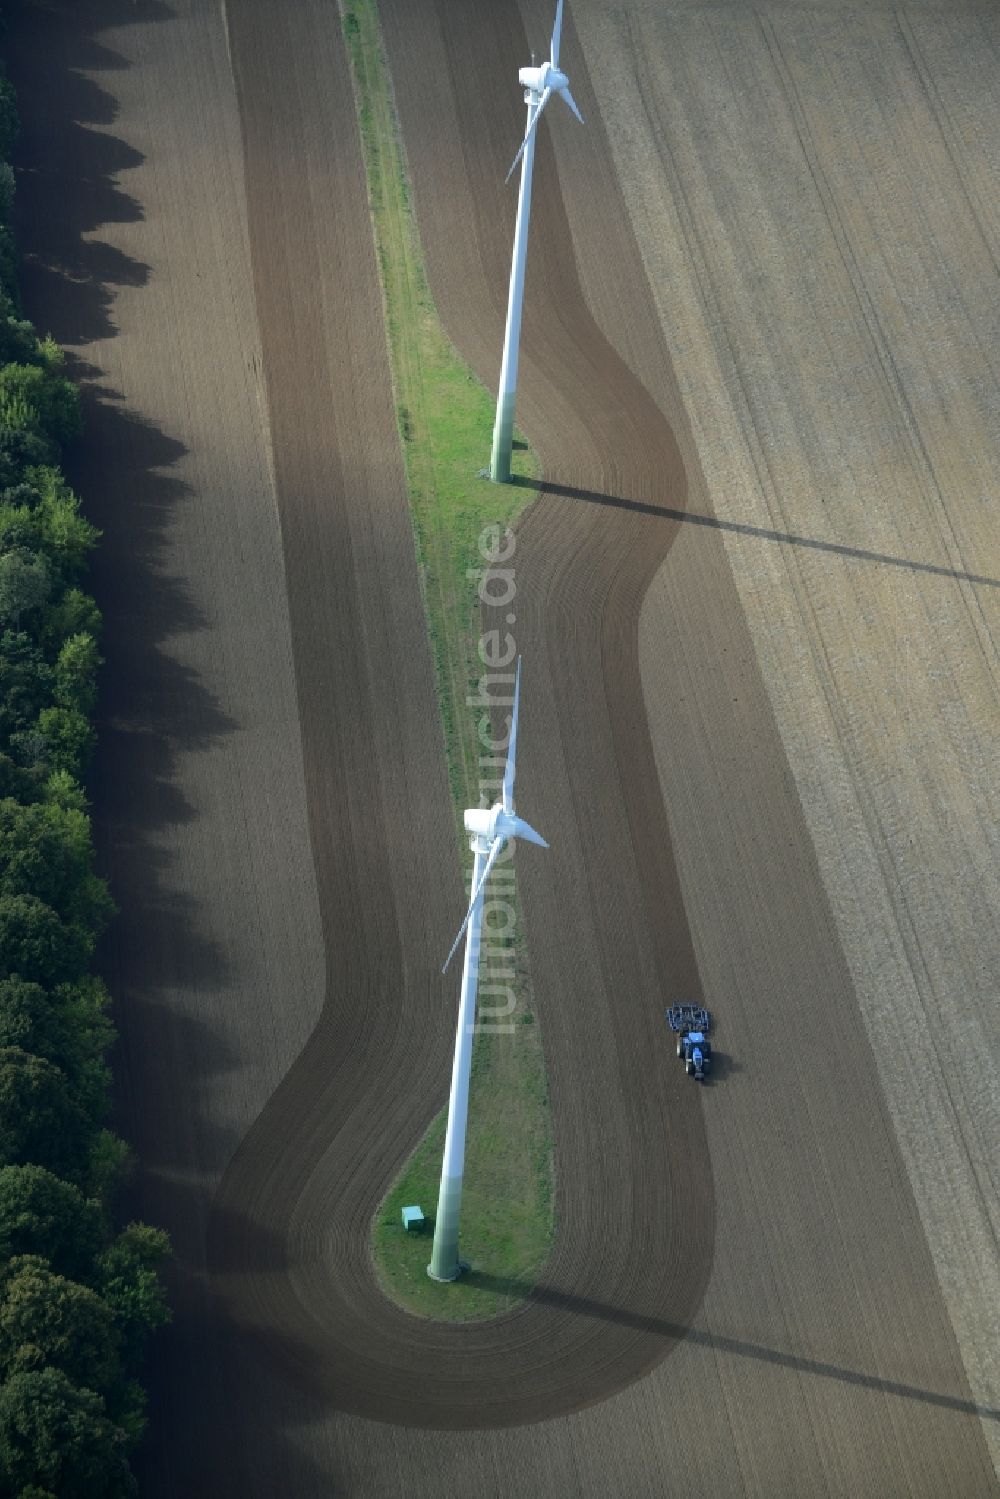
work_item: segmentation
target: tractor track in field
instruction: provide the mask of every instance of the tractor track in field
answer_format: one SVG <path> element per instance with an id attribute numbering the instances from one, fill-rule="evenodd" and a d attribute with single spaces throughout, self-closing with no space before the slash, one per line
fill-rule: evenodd
<path id="1" fill-rule="evenodd" d="M 379 935 L 327 924 L 328 997 L 320 1027 L 230 1164 L 217 1199 L 219 1231 L 209 1239 L 214 1280 L 243 1332 L 263 1337 L 293 1382 L 342 1410 L 405 1426 L 479 1428 L 538 1422 L 598 1403 L 650 1371 L 677 1347 L 699 1311 L 713 1267 L 716 1208 L 701 1100 L 672 1060 L 663 1006 L 700 996 L 699 978 L 646 719 L 638 651 L 639 614 L 648 586 L 679 538 L 690 484 L 665 410 L 684 415 L 578 49 L 572 87 L 589 119 L 587 170 L 611 282 L 584 288 L 549 137 L 539 139 L 519 418 L 541 456 L 547 483 L 518 525 L 516 639 L 525 661 L 524 815 L 546 825 L 552 853 L 519 861 L 535 993 L 543 1032 L 557 1152 L 557 1241 L 528 1304 L 488 1325 L 422 1324 L 389 1304 L 375 1287 L 366 1230 L 384 1189 L 444 1091 L 454 1008 L 436 976 L 440 916 L 416 932 L 404 889 L 397 891 L 398 955 L 371 972 Z M 520 110 L 506 82 L 530 48 L 515 4 L 385 0 L 382 16 L 431 277 L 446 328 L 480 376 L 491 382 L 505 303 L 513 199 L 495 168 L 517 138 Z M 805 977 L 754 975 L 773 1025 L 820 1035 L 829 1077 L 854 1078 L 858 1045 L 833 1018 L 852 993 L 800 813 L 781 770 L 783 755 L 719 535 L 700 534 L 698 566 L 675 575 L 678 636 L 693 623 L 722 669 L 706 693 L 719 766 L 738 762 L 744 724 L 758 774 L 730 811 L 734 833 L 758 843 L 777 817 L 788 832 L 780 882 L 762 898 L 787 921 L 786 951 L 808 955 L 816 993 L 804 1014 Z M 871 1217 L 873 1192 L 894 1205 L 893 1228 L 858 1256 L 874 1285 L 888 1248 L 907 1285 L 895 1312 L 908 1334 L 941 1349 L 949 1337 L 872 1066 L 851 1083 L 853 1145 L 824 1164 L 832 1196 L 815 1192 L 816 1160 L 844 1130 L 837 1096 L 810 1104 L 807 1082 L 762 1116 L 748 1145 L 765 1160 L 795 1119 L 811 1121 L 788 1177 L 807 1218 L 834 1213 L 850 1237 Z M 270 205 L 281 140 L 263 103 L 276 93 L 275 47 L 261 45 L 269 6 L 240 7 L 239 36 L 229 31 L 243 112 L 252 239 L 268 221 L 254 214 L 254 192 Z M 985 1453 L 969 1431 L 911 1402 L 887 1429 L 881 1394 L 865 1414 L 880 1463 L 904 1463 L 915 1482 L 935 1482 L 961 1460 L 980 1483 Z M 804 1274 L 817 1326 L 866 1329 L 847 1339 L 845 1364 L 894 1368 L 892 1320 L 876 1330 L 849 1260 L 821 1290 Z M 822 1471 L 824 1444 L 853 1440 L 841 1412 L 823 1418 L 802 1388 L 784 1398 L 792 1426 L 780 1459 L 790 1472 Z M 272 431 L 293 424 L 277 451 L 295 452 L 322 421 L 295 402 L 276 362 L 270 387 Z M 258 307 L 264 345 L 287 346 L 281 308 L 268 305 L 281 247 L 257 237 Z M 307 761 L 323 762 L 325 726 L 338 704 L 302 690 L 298 691 Z M 587 298 L 595 296 L 643 361 L 641 380 L 597 325 Z M 370 1047 L 331 1079 L 330 1064 L 361 1014 Z M 859 1181 L 851 1152 L 881 1138 L 879 1177 Z M 741 897 L 751 911 L 774 876 L 768 859 Z M 256 1248 L 261 1241 L 286 1245 L 284 1274 Z M 724 1316 L 753 1316 L 729 1281 Z M 251 1203 L 254 1233 L 245 1241 L 229 1228 Z M 310 796 L 315 856 L 326 803 Z M 752 1243 L 759 1212 L 756 1194 L 738 1239 Z M 337 910 L 318 857 L 325 922 Z M 316 599 L 320 581 L 299 589 L 290 570 L 290 598 Z M 286 59 L 303 89 L 311 59 Z M 333 387 L 330 404 L 350 410 L 351 390 Z M 728 677 L 735 668 L 741 708 L 734 717 Z M 371 660 L 368 680 L 378 683 L 386 666 Z M 690 754 L 692 718 L 678 737 Z M 374 1126 L 372 1099 L 388 1105 Z"/>
<path id="2" fill-rule="evenodd" d="M 168 441 L 99 407 L 84 472 L 100 495 L 109 451 L 120 463 L 96 517 L 108 532 L 102 603 L 118 631 L 137 622 L 107 686 L 106 716 L 124 724 L 94 797 L 99 837 L 131 925 L 108 973 L 122 1000 L 124 1116 L 141 1158 L 141 1211 L 172 1228 L 180 1259 L 177 1326 L 158 1344 L 154 1422 L 143 1475 L 150 1493 L 314 1494 L 394 1492 L 409 1470 L 417 1492 L 661 1493 L 665 1468 L 691 1494 L 848 1492 L 858 1474 L 887 1494 L 990 1493 L 982 1444 L 878 1086 L 858 1033 L 852 992 L 717 530 L 683 526 L 684 506 L 711 512 L 699 474 L 680 460 L 682 407 L 570 17 L 564 42 L 574 94 L 586 116 L 587 240 L 580 239 L 582 177 L 563 193 L 549 134 L 538 142 L 519 419 L 542 458 L 547 483 L 518 524 L 516 638 L 525 662 L 519 809 L 553 844 L 517 863 L 557 1144 L 558 1242 L 530 1301 L 492 1324 L 444 1326 L 406 1316 L 376 1288 L 369 1225 L 383 1192 L 446 1094 L 456 995 L 438 969 L 463 910 L 450 802 L 398 443 L 352 92 L 334 6 L 319 0 L 230 0 L 225 12 L 242 136 L 247 225 L 231 207 L 220 233 L 249 248 L 282 556 L 267 563 L 265 520 L 245 548 L 275 575 L 247 588 L 248 560 L 229 541 L 244 518 L 244 442 L 234 416 L 228 449 L 190 414 L 229 377 L 200 342 L 210 317 L 134 280 L 122 370 L 199 460 L 182 495 L 155 472 L 178 459 Z M 447 332 L 482 379 L 495 381 L 514 206 L 501 178 L 524 120 L 512 79 L 530 49 L 515 0 L 382 0 L 381 10 L 430 276 Z M 286 590 L 291 658 L 273 648 L 282 610 L 249 644 L 228 636 L 220 700 L 267 688 L 293 661 L 309 846 L 326 967 L 323 1009 L 314 1028 L 307 986 L 311 887 L 299 868 L 295 784 L 244 865 L 238 839 L 220 846 L 224 894 L 212 876 L 213 841 L 262 803 L 294 752 L 254 697 L 253 775 L 209 777 L 197 755 L 233 729 L 196 687 L 213 665 L 218 623 L 186 676 L 161 648 L 164 598 L 129 569 L 170 513 L 174 570 L 197 569 L 200 593 L 228 619 Z M 650 735 L 639 668 L 639 611 L 654 575 L 668 576 L 662 668 L 693 805 L 670 809 L 703 910 L 718 881 L 732 903 L 699 941 L 738 948 L 726 1022 L 750 1068 L 758 1015 L 799 1046 L 800 1070 L 779 1092 L 721 1084 L 702 1097 L 677 1067 L 662 1010 L 701 991 Z M 209 204 L 218 163 L 199 154 L 199 67 L 226 65 L 214 6 L 98 1 L 62 19 L 68 76 L 81 86 L 60 142 L 70 168 L 49 190 L 87 225 L 143 221 L 139 203 L 115 201 L 101 172 L 85 177 L 99 147 L 108 176 L 134 161 L 77 125 L 95 117 L 92 75 L 114 90 L 118 55 L 93 35 L 147 17 L 162 29 L 129 42 Z M 260 983 L 251 997 L 178 919 L 179 900 L 148 900 L 151 808 L 176 827 L 169 853 L 194 888 L 206 932 L 259 918 L 285 968 L 247 961 Z M 161 155 L 133 179 L 157 207 L 145 243 L 170 226 L 169 263 L 179 278 L 219 249 L 180 231 L 173 166 Z M 198 817 L 165 796 L 180 774 L 161 747 L 179 715 L 192 742 Z M 154 151 L 142 89 L 121 80 L 130 110 L 97 116 Z M 141 770 L 129 718 L 139 693 L 170 708 L 141 737 Z M 44 79 L 51 45 L 43 21 L 26 22 L 37 48 L 28 72 Z M 84 293 L 70 276 L 53 332 L 71 328 Z M 103 320 L 75 340 L 110 369 Z M 194 625 L 178 608 L 171 645 L 183 660 Z M 560 169 L 579 170 L 582 134 L 560 145 Z M 227 494 L 224 516 L 179 500 Z M 33 129 L 43 141 L 49 116 L 35 98 Z M 719 858 L 700 858 L 701 823 Z M 492 1432 L 548 1419 L 541 1432 Z M 685 1437 L 711 1429 L 710 1452 Z M 141 314 L 158 307 L 157 341 Z"/>
<path id="3" fill-rule="evenodd" d="M 706 1157 L 699 1102 L 664 1065 L 663 1005 L 698 989 L 642 703 L 637 650 L 638 605 L 677 528 L 648 514 L 573 506 L 542 494 L 519 530 L 517 637 L 525 658 L 525 796 L 544 809 L 555 850 L 548 868 L 530 877 L 528 930 L 558 932 L 550 958 L 536 958 L 557 1147 L 558 1243 L 530 1302 L 495 1322 L 464 1326 L 419 1322 L 387 1302 L 375 1283 L 367 1232 L 381 1197 L 444 1090 L 454 1018 L 452 986 L 437 979 L 442 942 L 459 906 L 438 898 L 430 921 L 413 905 L 385 847 L 365 847 L 366 829 L 398 819 L 406 843 L 426 836 L 362 760 L 378 729 L 366 692 L 384 692 L 397 642 L 389 634 L 375 644 L 365 616 L 373 604 L 348 539 L 373 436 L 371 418 L 354 425 L 356 370 L 328 358 L 323 346 L 322 279 L 352 281 L 358 326 L 378 331 L 370 310 L 378 298 L 345 60 L 338 53 L 325 126 L 341 148 L 327 159 L 328 195 L 283 172 L 284 161 L 306 159 L 317 118 L 298 102 L 309 87 L 311 41 L 306 10 L 276 37 L 268 30 L 274 7 L 264 2 L 229 8 L 227 32 L 243 117 L 251 237 L 291 604 L 313 844 L 328 957 L 327 1003 L 315 1034 L 237 1151 L 219 1190 L 209 1241 L 212 1279 L 237 1325 L 287 1351 L 287 1373 L 341 1408 L 385 1420 L 428 1426 L 506 1425 L 552 1417 L 605 1397 L 658 1362 L 688 1327 L 711 1270 L 713 1202 L 707 1170 L 692 1191 L 683 1162 Z M 615 477 L 631 495 L 651 489 L 650 504 L 683 505 L 684 475 L 669 424 L 596 327 L 574 282 L 571 238 L 557 193 L 547 193 L 535 221 L 542 271 L 562 286 L 544 326 L 556 392 L 572 369 L 580 386 L 556 414 L 563 453 L 589 448 L 588 463 L 555 469 L 562 481 Z M 316 661 L 330 595 L 345 609 L 334 638 L 358 643 L 359 680 L 346 653 Z M 284 1275 L 260 1244 L 282 1245 Z M 303 402 L 301 368 L 319 372 Z M 334 260 L 322 275 L 315 257 L 319 243 Z M 280 87 L 294 72 L 302 94 Z M 396 439 L 389 411 L 381 440 Z M 337 211 L 320 220 L 324 195 Z M 252 1235 L 233 1227 L 250 1217 Z"/>

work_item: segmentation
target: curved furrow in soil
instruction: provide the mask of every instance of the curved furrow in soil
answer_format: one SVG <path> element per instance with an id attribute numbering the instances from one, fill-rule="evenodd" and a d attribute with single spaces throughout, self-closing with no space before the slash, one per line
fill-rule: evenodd
<path id="1" fill-rule="evenodd" d="M 636 636 L 640 599 L 666 552 L 676 525 L 655 513 L 683 507 L 685 477 L 670 425 L 592 320 L 578 283 L 571 238 L 548 146 L 540 147 L 522 421 L 558 485 L 644 501 L 647 509 L 567 501 L 565 494 L 543 491 L 519 526 L 515 636 L 525 659 L 522 810 L 547 832 L 553 852 L 519 859 L 557 1140 L 558 1240 L 542 1279 L 522 1308 L 489 1324 L 445 1325 L 408 1317 L 381 1294 L 372 1272 L 369 1226 L 384 1191 L 443 1099 L 455 1014 L 454 986 L 436 976 L 459 907 L 457 880 L 440 889 L 451 825 L 441 794 L 440 732 L 379 743 L 394 693 L 410 697 L 414 718 L 434 712 L 423 668 L 414 687 L 396 661 L 401 643 L 388 626 L 378 635 L 372 613 L 393 617 L 399 600 L 357 542 L 359 499 L 397 536 L 399 579 L 412 615 L 416 581 L 402 582 L 403 552 L 413 543 L 399 494 L 380 491 L 375 454 L 356 437 L 371 416 L 356 409 L 356 371 L 329 338 L 378 344 L 377 291 L 355 128 L 343 50 L 317 47 L 308 7 L 282 8 L 282 27 L 265 0 L 232 8 L 227 16 L 243 120 L 250 226 L 288 582 L 315 863 L 329 966 L 327 1001 L 317 1030 L 231 1161 L 216 1199 L 208 1245 L 214 1285 L 243 1347 L 256 1344 L 291 1377 L 338 1407 L 382 1420 L 436 1427 L 520 1424 L 596 1402 L 648 1371 L 684 1335 L 712 1266 L 713 1198 L 697 1095 L 673 1063 L 663 1007 L 675 999 L 697 997 L 698 985 L 640 693 Z M 454 51 L 438 95 L 447 88 L 461 126 L 463 149 L 492 161 L 490 90 L 510 74 L 487 49 L 476 51 L 475 17 L 452 14 Z M 477 206 L 479 254 L 502 292 L 507 218 Z M 488 23 L 511 56 L 528 48 L 514 5 L 489 6 Z M 351 305 L 327 322 L 324 288 L 351 285 Z"/>

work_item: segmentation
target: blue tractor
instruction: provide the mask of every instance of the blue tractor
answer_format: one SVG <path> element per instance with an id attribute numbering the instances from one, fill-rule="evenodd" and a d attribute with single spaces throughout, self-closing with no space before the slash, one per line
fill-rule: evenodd
<path id="1" fill-rule="evenodd" d="M 704 1081 L 711 1066 L 712 1049 L 708 1036 L 711 1024 L 710 1012 L 704 1007 L 689 1004 L 671 1006 L 666 1012 L 667 1023 L 677 1035 L 676 1056 L 684 1060 L 686 1073 L 700 1081 Z"/>

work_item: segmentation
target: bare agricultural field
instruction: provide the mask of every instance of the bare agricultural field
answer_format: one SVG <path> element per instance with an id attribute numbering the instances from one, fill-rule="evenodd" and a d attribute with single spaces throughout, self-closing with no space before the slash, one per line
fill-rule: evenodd
<path id="1" fill-rule="evenodd" d="M 533 1495 L 986 1496 L 997 1492 L 986 1441 L 999 1404 L 974 1318 L 987 1319 L 986 1211 L 968 1207 L 990 1146 L 987 1067 L 957 1075 L 968 1048 L 986 1057 L 988 856 L 990 558 L 967 475 L 988 495 L 996 410 L 987 296 L 968 302 L 987 269 L 963 213 L 996 245 L 987 22 L 970 10 L 950 30 L 936 14 L 571 3 L 564 56 L 587 127 L 553 110 L 538 145 L 520 416 L 546 477 L 517 531 L 517 638 L 527 666 L 519 774 L 553 851 L 518 868 L 556 1137 L 558 1242 L 527 1305 L 489 1325 L 446 1326 L 408 1317 L 380 1295 L 370 1257 L 371 1214 L 443 1096 L 454 999 L 436 972 L 461 905 L 442 743 L 405 494 L 358 133 L 336 6 L 324 0 L 96 0 L 23 12 L 16 26 L 33 174 L 21 182 L 29 311 L 79 354 L 93 413 L 80 479 L 107 534 L 101 583 L 110 624 L 105 767 L 94 794 L 104 859 L 126 917 L 108 964 L 123 1024 L 122 1117 L 139 1148 L 141 1208 L 179 1237 L 179 1322 L 160 1348 L 143 1488 L 151 1495 Z M 451 339 L 486 382 L 496 379 L 514 198 L 502 181 L 524 119 L 515 71 L 549 34 L 534 0 L 379 0 L 432 291 Z M 720 1070 L 702 1093 L 676 1067 L 661 1008 L 702 991 L 719 1018 Z M 934 85 L 950 135 L 922 221 L 899 157 Z M 889 266 L 924 278 L 888 331 Z M 846 127 L 867 110 L 879 151 L 867 173 Z M 900 63 L 902 45 L 926 59 L 922 89 Z M 934 373 L 916 354 L 939 314 Z M 968 343 L 947 332 L 969 307 Z"/>
<path id="2" fill-rule="evenodd" d="M 583 5 L 576 20 L 691 425 L 691 450 L 700 462 L 854 985 L 871 1052 L 859 1046 L 858 1065 L 876 1067 L 937 1275 L 977 1401 L 992 1409 L 1000 1392 L 1000 1335 L 998 1030 L 1000 850 L 996 770 L 1000 754 L 997 659 L 1000 571 L 996 505 L 1000 489 L 1000 26 L 986 8 L 683 7 Z M 667 618 L 679 548 L 651 588 L 641 619 L 644 680 L 667 804 L 680 846 L 696 849 L 701 815 L 692 790 L 701 769 L 677 756 Z M 702 889 L 692 851 L 684 892 L 710 952 L 718 902 Z M 995 1461 L 1000 1454 L 995 1418 L 985 1420 Z M 792 1055 L 774 1063 L 779 1076 L 797 1065 Z"/>

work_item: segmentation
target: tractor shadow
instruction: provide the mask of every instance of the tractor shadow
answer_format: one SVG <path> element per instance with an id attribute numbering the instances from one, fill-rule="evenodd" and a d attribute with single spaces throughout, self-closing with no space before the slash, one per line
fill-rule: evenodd
<path id="1" fill-rule="evenodd" d="M 717 1049 L 713 1043 L 711 1061 L 711 1068 L 705 1079 L 703 1086 L 712 1087 L 713 1085 L 724 1084 L 729 1078 L 745 1070 L 743 1065 L 730 1054 Z"/>

